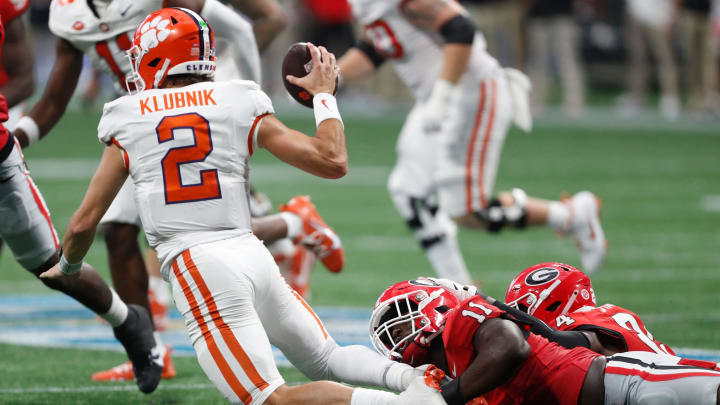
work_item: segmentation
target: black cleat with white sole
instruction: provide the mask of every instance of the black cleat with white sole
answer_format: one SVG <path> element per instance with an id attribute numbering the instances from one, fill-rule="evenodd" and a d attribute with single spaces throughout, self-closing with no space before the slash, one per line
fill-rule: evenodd
<path id="1" fill-rule="evenodd" d="M 113 329 L 115 336 L 123 345 L 132 364 L 137 386 L 142 393 L 150 393 L 154 391 L 160 382 L 163 367 L 161 354 L 153 335 L 153 325 L 148 311 L 140 305 L 128 304 L 128 317 L 123 324 Z"/>

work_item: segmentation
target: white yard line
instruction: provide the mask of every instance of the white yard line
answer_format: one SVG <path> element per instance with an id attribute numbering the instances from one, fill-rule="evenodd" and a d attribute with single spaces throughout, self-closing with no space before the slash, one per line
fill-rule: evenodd
<path id="1" fill-rule="evenodd" d="M 113 385 L 99 385 L 95 386 L 69 387 L 43 387 L 21 388 L 8 388 L 4 389 L 0 388 L 0 394 L 16 394 L 20 395 L 25 394 L 60 393 L 82 393 L 105 392 L 137 391 L 139 389 L 134 385 L 123 385 L 119 386 Z M 216 388 L 213 384 L 167 384 L 161 383 L 156 390 L 161 391 L 203 390 Z M 285 382 L 290 386 L 302 384 L 299 382 Z"/>

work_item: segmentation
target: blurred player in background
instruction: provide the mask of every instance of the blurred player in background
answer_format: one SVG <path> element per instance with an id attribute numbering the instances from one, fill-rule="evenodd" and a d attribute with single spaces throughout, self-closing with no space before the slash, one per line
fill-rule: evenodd
<path id="1" fill-rule="evenodd" d="M 720 117 L 720 96 L 718 92 L 718 46 L 719 42 L 713 32 L 712 11 L 712 0 L 681 0 L 678 25 L 682 40 L 681 41 L 687 67 L 685 73 L 689 86 L 688 110 L 697 114 L 705 114 L 711 116 Z"/>
<path id="2" fill-rule="evenodd" d="M 672 38 L 674 18 L 677 12 L 677 0 L 627 0 L 627 38 L 629 61 L 628 88 L 628 94 L 621 97 L 620 102 L 621 113 L 625 115 L 636 115 L 644 108 L 648 82 L 648 73 L 651 66 L 648 62 L 648 49 L 655 59 L 661 94 L 659 104 L 659 109 L 662 115 L 669 120 L 677 120 L 681 112 L 681 105 L 679 97 L 677 64 L 674 56 Z"/>
<path id="3" fill-rule="evenodd" d="M 551 229 L 573 236 L 578 244 L 583 265 L 589 271 L 597 270 L 605 258 L 605 238 L 599 219 L 600 203 L 591 192 L 582 192 L 563 202 L 529 198 L 521 188 L 491 197 L 505 137 L 512 122 L 527 130 L 531 127 L 528 100 L 529 82 L 523 74 L 515 70 L 502 68 L 486 51 L 482 35 L 477 32 L 461 5 L 443 0 L 352 0 L 356 19 L 365 27 L 365 37 L 356 47 L 345 54 L 338 62 L 344 80 L 354 80 L 371 74 L 384 60 L 392 60 L 399 76 L 414 93 L 416 102 L 404 124 L 397 144 L 398 160 L 389 180 L 388 187 L 394 204 L 417 238 L 436 272 L 442 277 L 465 283 L 470 283 L 470 276 L 459 249 L 454 221 L 464 226 L 498 232 L 505 227 L 520 228 L 535 225 L 548 225 Z M 435 192 L 439 193 L 439 205 L 435 198 Z"/>
<path id="4" fill-rule="evenodd" d="M 564 114 L 572 118 L 580 118 L 585 112 L 585 91 L 583 67 L 580 58 L 580 30 L 574 19 L 574 0 L 528 0 L 528 47 L 529 61 L 528 66 L 533 85 L 533 107 L 534 113 L 539 114 L 543 113 L 547 105 L 552 81 L 552 71 L 557 70 L 563 93 Z"/>
<path id="5" fill-rule="evenodd" d="M 260 71 L 259 56 L 251 25 L 240 16 L 216 0 L 146 0 L 140 1 L 118 0 L 113 1 L 93 0 L 71 2 L 56 0 L 51 3 L 49 27 L 57 37 L 56 61 L 41 99 L 18 124 L 15 133 L 21 145 L 26 147 L 46 135 L 61 118 L 76 87 L 82 67 L 83 55 L 87 53 L 95 67 L 111 75 L 119 95 L 128 91 L 126 76 L 130 71 L 130 63 L 125 52 L 130 48 L 132 34 L 148 13 L 164 6 L 184 6 L 201 13 L 216 27 L 219 35 L 232 39 L 232 55 L 239 70 L 248 72 L 248 77 L 259 81 Z M 139 214 L 132 196 L 132 183 L 128 182 L 102 220 L 113 284 L 124 301 L 150 309 L 148 298 L 148 278 L 143 257 L 137 239 L 141 224 Z M 254 231 L 266 239 L 302 236 L 307 228 L 299 216 L 284 215 L 256 222 Z M 132 368 L 127 364 L 93 375 L 94 380 L 124 380 L 133 378 Z M 341 249 L 325 249 L 325 261 L 342 261 Z M 259 29 L 266 44 L 274 30 L 269 19 Z M 165 362 L 164 378 L 172 378 L 175 374 L 170 356 L 164 354 Z M 152 278 L 155 289 L 161 293 L 167 289 L 158 277 Z M 321 241 L 332 246 L 336 241 L 325 238 Z"/>
<path id="6" fill-rule="evenodd" d="M 679 357 L 643 352 L 632 352 L 606 357 L 582 347 L 567 349 L 529 331 L 529 326 L 506 311 L 493 305 L 481 296 L 475 295 L 461 301 L 450 291 L 429 279 L 418 279 L 395 284 L 382 293 L 375 306 L 371 320 L 371 339 L 377 351 L 392 359 L 412 365 L 435 364 L 454 380 L 441 386 L 443 397 L 448 405 L 473 404 L 539 404 L 580 405 L 690 404 L 717 405 L 720 401 L 720 371 L 684 363 Z"/>
<path id="7" fill-rule="evenodd" d="M 42 195 L 31 177 L 24 160 L 19 143 L 0 123 L 0 237 L 6 241 L 16 260 L 24 268 L 37 276 L 59 263 L 63 265 L 58 253 L 59 241 L 47 207 Z M 78 301 L 110 324 L 116 337 L 123 345 L 137 376 L 137 384 L 142 392 L 152 392 L 158 384 L 162 367 L 162 360 L 154 350 L 156 346 L 152 331 L 152 321 L 146 309 L 135 305 L 126 305 L 90 265 L 81 262 L 76 265 L 76 276 L 54 280 L 42 279 L 48 287 L 62 292 Z M 20 16 L 29 4 L 1 0 L 0 5 L 2 20 L 0 27 L 0 43 L 3 47 L 2 58 L 7 74 L 0 93 L 0 121 L 5 122 L 8 118 L 8 104 L 2 92 L 8 90 L 15 106 L 30 95 L 20 87 L 32 82 L 32 76 L 28 79 L 25 74 L 15 71 L 14 62 L 32 75 L 32 59 L 29 54 L 23 24 Z M 7 35 L 3 29 L 7 23 Z"/>
<path id="8" fill-rule="evenodd" d="M 229 402 L 251 404 L 387 404 L 442 403 L 438 391 L 430 390 L 422 383 L 409 384 L 418 371 L 382 358 L 363 346 L 338 347 L 307 303 L 282 280 L 278 268 L 263 243 L 252 234 L 248 199 L 249 159 L 257 148 L 265 148 L 281 160 L 319 177 L 335 179 L 347 173 L 347 155 L 343 125 L 332 91 L 338 74 L 334 55 L 310 45 L 314 67 L 306 78 L 288 78 L 314 95 L 317 130 L 314 138 L 290 129 L 274 117 L 272 103 L 256 84 L 249 81 L 212 82 L 215 65 L 213 31 L 202 17 L 188 9 L 174 8 L 155 11 L 142 22 L 135 35 L 130 53 L 133 64 L 128 80 L 137 92 L 106 104 L 98 129 L 98 138 L 108 145 L 82 203 L 73 216 L 64 239 L 64 263 L 79 263 L 92 243 L 97 224 L 128 177 L 135 185 L 134 191 L 147 238 L 161 259 L 163 275 L 171 283 L 175 302 L 183 316 L 201 367 Z M 388 392 L 356 389 L 324 381 L 292 387 L 286 386 L 275 365 L 270 342 L 280 349 L 307 376 L 315 380 L 331 378 L 400 390 L 410 385 L 410 391 L 400 396 Z M 50 269 L 44 277 L 68 278 L 72 265 Z"/>

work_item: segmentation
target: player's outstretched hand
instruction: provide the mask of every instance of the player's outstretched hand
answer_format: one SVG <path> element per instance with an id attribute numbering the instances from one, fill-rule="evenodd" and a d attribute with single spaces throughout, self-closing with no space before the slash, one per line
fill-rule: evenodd
<path id="1" fill-rule="evenodd" d="M 71 275 L 64 274 L 61 270 L 59 264 L 56 264 L 50 269 L 40 274 L 40 279 L 57 279 L 65 277 L 78 277 L 81 272 L 77 272 Z"/>
<path id="2" fill-rule="evenodd" d="M 286 78 L 290 83 L 305 89 L 313 95 L 324 93 L 333 94 L 335 89 L 336 81 L 339 73 L 339 69 L 336 64 L 336 60 L 335 55 L 327 51 L 325 47 L 317 47 L 310 43 L 306 43 L 311 55 L 312 70 L 309 74 L 301 78 L 289 75 Z"/>

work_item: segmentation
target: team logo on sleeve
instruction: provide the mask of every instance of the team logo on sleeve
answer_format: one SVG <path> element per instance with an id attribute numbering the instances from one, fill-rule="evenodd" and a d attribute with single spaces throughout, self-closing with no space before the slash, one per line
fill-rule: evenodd
<path id="1" fill-rule="evenodd" d="M 161 42 L 165 40 L 172 31 L 168 28 L 171 22 L 169 19 L 164 19 L 158 15 L 152 20 L 144 24 L 141 29 L 142 36 L 140 42 L 141 48 L 147 50 L 156 47 Z"/>
<path id="2" fill-rule="evenodd" d="M 535 286 L 545 284 L 558 278 L 559 274 L 559 270 L 549 267 L 544 267 L 536 270 L 532 272 L 526 277 L 525 282 L 528 285 Z"/>

